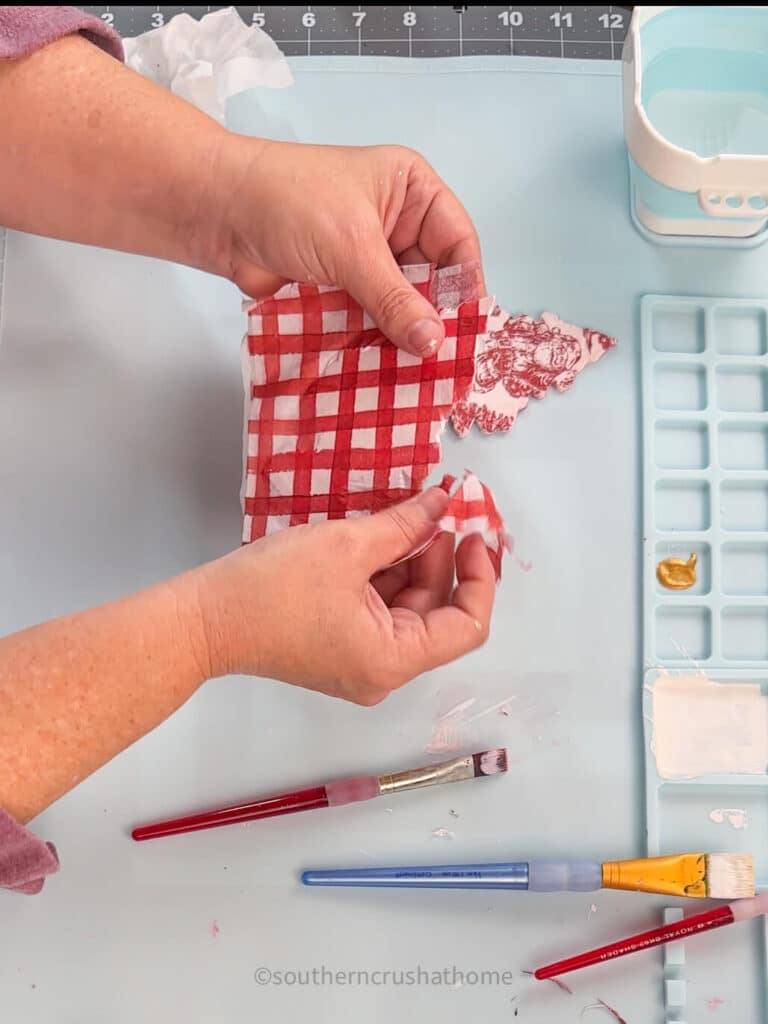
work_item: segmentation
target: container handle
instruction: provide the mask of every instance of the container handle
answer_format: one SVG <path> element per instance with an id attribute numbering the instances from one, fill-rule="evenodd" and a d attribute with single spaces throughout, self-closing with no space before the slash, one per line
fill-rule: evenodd
<path id="1" fill-rule="evenodd" d="M 753 189 L 740 191 L 705 188 L 698 191 L 698 202 L 703 211 L 710 216 L 724 218 L 758 219 L 765 221 L 768 217 L 768 193 L 757 192 Z"/>

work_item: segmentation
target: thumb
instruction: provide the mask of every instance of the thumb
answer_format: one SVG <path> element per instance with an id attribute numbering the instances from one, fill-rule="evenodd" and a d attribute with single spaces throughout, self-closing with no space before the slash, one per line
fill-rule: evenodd
<path id="1" fill-rule="evenodd" d="M 430 540 L 437 530 L 439 521 L 445 512 L 449 499 L 448 493 L 438 487 L 431 487 L 420 494 L 406 501 L 390 507 L 370 517 L 353 520 L 355 528 L 361 532 L 365 531 L 365 547 L 369 560 L 368 568 L 372 574 L 409 556 Z"/>
<path id="2" fill-rule="evenodd" d="M 393 255 L 385 238 L 380 231 L 367 246 L 367 258 L 361 261 L 359 252 L 353 254 L 349 273 L 343 283 L 345 288 L 371 316 L 380 330 L 398 347 L 414 355 L 424 358 L 434 355 L 445 337 L 445 330 L 436 310 L 405 278 Z"/>

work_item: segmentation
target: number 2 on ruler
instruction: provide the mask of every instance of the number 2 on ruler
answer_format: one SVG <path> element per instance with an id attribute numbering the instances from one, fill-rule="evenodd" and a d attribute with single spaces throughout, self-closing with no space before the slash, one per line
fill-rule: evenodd
<path id="1" fill-rule="evenodd" d="M 571 12 L 555 12 L 549 16 L 549 17 L 556 29 L 567 28 L 573 28 L 573 17 Z"/>
<path id="2" fill-rule="evenodd" d="M 522 26 L 523 22 L 523 15 L 521 11 L 517 10 L 507 10 L 499 13 L 498 16 L 503 26 L 508 27 L 517 28 Z"/>

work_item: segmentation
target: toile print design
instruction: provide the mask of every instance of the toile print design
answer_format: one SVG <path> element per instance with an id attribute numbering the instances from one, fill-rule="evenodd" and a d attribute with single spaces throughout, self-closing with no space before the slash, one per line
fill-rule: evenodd
<path id="1" fill-rule="evenodd" d="M 530 398 L 542 399 L 551 387 L 561 393 L 570 388 L 579 372 L 587 365 L 595 362 L 616 343 L 614 339 L 594 330 L 581 328 L 566 323 L 553 314 L 546 313 L 538 320 L 526 315 L 509 315 L 496 305 L 488 319 L 487 334 L 479 340 L 475 358 L 475 375 L 469 396 L 455 405 L 452 415 L 452 423 L 459 436 L 466 436 L 474 422 L 485 433 L 509 429 Z"/>

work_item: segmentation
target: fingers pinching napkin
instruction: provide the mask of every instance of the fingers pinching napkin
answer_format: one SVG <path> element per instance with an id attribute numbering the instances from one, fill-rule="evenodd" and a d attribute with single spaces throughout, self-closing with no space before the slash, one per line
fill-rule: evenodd
<path id="1" fill-rule="evenodd" d="M 449 418 L 460 437 L 466 435 L 475 421 L 482 431 L 507 430 L 531 397 L 541 398 L 550 387 L 566 391 L 579 371 L 616 343 L 611 337 L 568 325 L 548 313 L 539 320 L 504 313 L 492 297 L 482 295 L 480 268 L 474 264 L 438 269 L 428 264 L 403 267 L 404 276 L 438 309 L 447 337 L 435 356 L 423 360 L 394 347 L 347 292 L 332 287 L 292 283 L 268 299 L 247 302 L 248 330 L 242 355 L 246 396 L 246 432 L 243 542 L 248 543 L 284 527 L 372 513 L 418 493 L 441 458 L 440 438 Z M 468 472 L 452 494 L 441 528 L 460 537 L 477 532 L 483 535 L 499 571 L 507 534 L 489 489 Z"/>

